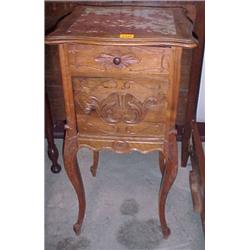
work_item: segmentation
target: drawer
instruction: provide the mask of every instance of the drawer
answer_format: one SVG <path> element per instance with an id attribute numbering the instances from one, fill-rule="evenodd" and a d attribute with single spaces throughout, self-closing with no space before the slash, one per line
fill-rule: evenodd
<path id="1" fill-rule="evenodd" d="M 81 45 L 74 44 L 76 45 L 68 45 L 69 63 L 72 76 L 82 74 L 89 76 L 115 75 L 120 74 L 141 74 L 145 75 L 156 74 L 169 74 L 172 52 L 171 48 L 142 47 L 122 46 L 103 46 Z"/>
<path id="2" fill-rule="evenodd" d="M 167 118 L 168 92 L 168 88 L 169 82 L 167 78 L 136 79 L 122 78 L 100 78 L 78 77 L 72 77 L 78 130 L 80 134 L 104 136 L 141 136 L 162 138 L 164 135 L 165 126 Z"/>

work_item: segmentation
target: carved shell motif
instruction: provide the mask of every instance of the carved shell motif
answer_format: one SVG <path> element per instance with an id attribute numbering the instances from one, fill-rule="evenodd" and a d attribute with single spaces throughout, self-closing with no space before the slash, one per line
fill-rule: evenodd
<path id="1" fill-rule="evenodd" d="M 128 53 L 130 54 L 121 55 L 120 52 L 117 52 L 113 54 L 104 54 L 104 53 L 99 56 L 95 58 L 95 61 L 101 64 L 106 68 L 111 67 L 125 68 L 132 64 L 140 63 L 138 62 L 140 61 L 134 54 Z M 118 59 L 118 63 L 115 62 L 116 59 Z"/>
<path id="2" fill-rule="evenodd" d="M 115 92 L 117 93 L 112 93 L 100 102 L 95 96 L 90 96 L 86 101 L 84 105 L 83 109 L 86 114 L 90 114 L 94 109 L 99 115 L 102 119 L 109 123 L 116 123 L 123 122 L 127 124 L 134 124 L 138 123 L 143 120 L 149 109 L 154 106 L 162 102 L 164 98 L 164 95 L 159 98 L 151 96 L 146 99 L 143 103 L 134 96 L 128 93 L 119 93 Z"/>

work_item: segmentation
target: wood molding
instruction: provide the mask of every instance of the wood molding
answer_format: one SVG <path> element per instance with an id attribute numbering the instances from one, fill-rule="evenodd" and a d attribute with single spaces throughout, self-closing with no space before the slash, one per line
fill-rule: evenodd
<path id="1" fill-rule="evenodd" d="M 64 137 L 64 131 L 65 121 L 63 120 L 59 120 L 54 123 L 54 138 L 63 139 Z M 201 122 L 199 123 L 197 123 L 198 129 L 199 130 L 200 138 L 202 142 L 205 142 L 205 123 Z M 182 141 L 183 133 L 184 126 L 182 125 L 176 125 L 177 135 L 177 141 Z"/>

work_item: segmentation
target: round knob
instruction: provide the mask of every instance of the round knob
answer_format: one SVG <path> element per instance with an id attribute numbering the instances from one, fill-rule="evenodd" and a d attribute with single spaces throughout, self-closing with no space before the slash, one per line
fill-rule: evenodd
<path id="1" fill-rule="evenodd" d="M 121 58 L 117 57 L 116 56 L 113 60 L 113 62 L 115 65 L 119 65 L 121 62 Z"/>

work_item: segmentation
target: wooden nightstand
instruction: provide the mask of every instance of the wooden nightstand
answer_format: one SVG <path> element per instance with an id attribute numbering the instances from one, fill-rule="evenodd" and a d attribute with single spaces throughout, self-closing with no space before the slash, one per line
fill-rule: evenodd
<path id="1" fill-rule="evenodd" d="M 88 147 L 94 151 L 94 163 L 90 170 L 95 177 L 98 164 L 98 152 L 102 149 L 107 148 L 119 153 L 125 153 L 134 150 L 144 153 L 159 151 L 159 162 L 162 178 L 159 194 L 159 214 L 162 231 L 166 239 L 171 231 L 167 226 L 165 215 L 165 204 L 168 193 L 176 177 L 178 167 L 175 123 L 179 92 L 181 57 L 183 48 L 194 48 L 198 42 L 192 37 L 192 25 L 186 17 L 182 8 L 132 7 L 78 7 L 58 25 L 57 29 L 46 37 L 46 44 L 59 44 L 59 52 L 67 123 L 64 148 L 64 163 L 66 171 L 76 191 L 79 202 L 79 211 L 78 218 L 73 230 L 79 235 L 85 212 L 85 200 L 84 189 L 79 169 L 77 163 L 77 152 L 80 147 Z"/>

